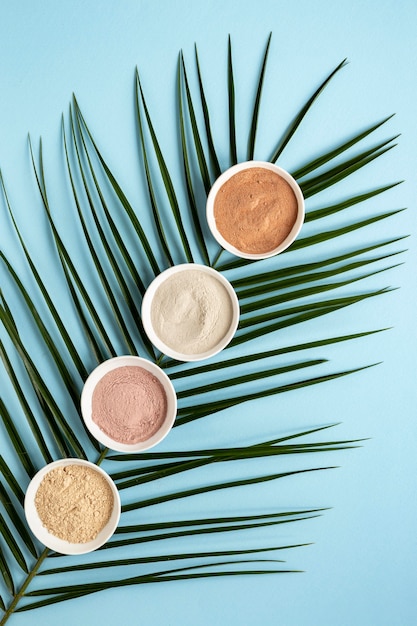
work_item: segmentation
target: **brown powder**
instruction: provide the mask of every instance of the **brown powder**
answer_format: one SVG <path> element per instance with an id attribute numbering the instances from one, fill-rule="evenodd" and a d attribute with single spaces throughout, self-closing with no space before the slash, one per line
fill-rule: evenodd
<path id="1" fill-rule="evenodd" d="M 121 366 L 110 371 L 100 379 L 94 390 L 92 398 L 92 419 L 102 431 L 115 441 L 125 444 L 132 444 L 147 440 L 159 430 L 165 420 L 167 408 L 167 397 L 162 383 L 150 372 L 140 366 Z"/>
<path id="2" fill-rule="evenodd" d="M 263 254 L 272 251 L 284 241 L 291 231 L 295 223 L 298 212 L 298 205 L 296 196 L 291 186 L 283 177 L 271 170 L 260 167 L 252 167 L 235 174 L 221 186 L 216 196 L 214 204 L 214 216 L 217 228 L 224 239 L 240 251 L 252 254 Z"/>
<path id="3" fill-rule="evenodd" d="M 114 505 L 114 498 L 111 488 L 106 480 L 98 471 L 80 464 L 72 464 L 51 470 L 42 480 L 35 496 L 35 505 L 42 523 L 50 533 L 59 538 L 72 543 L 85 543 L 93 540 L 109 521 Z"/>

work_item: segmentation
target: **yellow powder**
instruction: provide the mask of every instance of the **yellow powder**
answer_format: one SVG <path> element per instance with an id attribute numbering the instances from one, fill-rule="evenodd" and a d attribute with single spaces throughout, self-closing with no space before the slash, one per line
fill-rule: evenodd
<path id="1" fill-rule="evenodd" d="M 108 522 L 114 505 L 114 497 L 110 486 L 103 475 L 92 468 L 77 464 L 73 464 L 52 469 L 43 479 L 35 495 L 35 505 L 42 523 L 50 533 L 59 538 L 72 543 L 85 543 L 93 540 Z"/>

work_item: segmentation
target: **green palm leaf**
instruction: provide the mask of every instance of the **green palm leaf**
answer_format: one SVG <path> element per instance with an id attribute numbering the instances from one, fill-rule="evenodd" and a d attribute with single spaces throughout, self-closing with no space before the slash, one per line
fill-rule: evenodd
<path id="1" fill-rule="evenodd" d="M 179 77 L 182 78 L 182 82 L 185 90 L 189 113 L 189 118 L 192 130 L 193 137 L 196 150 L 196 154 L 200 172 L 201 178 L 206 194 L 208 194 L 212 184 L 210 179 L 208 166 L 203 149 L 202 142 L 198 128 L 195 112 L 188 79 L 183 55 L 181 53 L 179 60 L 179 69 L 182 69 L 182 72 L 179 72 Z M 181 91 L 179 94 L 179 102 L 180 100 Z"/>
<path id="2" fill-rule="evenodd" d="M 195 46 L 195 56 L 201 103 L 208 145 L 208 149 L 210 157 L 210 162 L 216 179 L 221 174 L 221 170 L 219 162 L 214 143 L 210 120 L 210 114 L 208 108 L 202 77 L 198 55 L 197 46 Z"/>
<path id="3" fill-rule="evenodd" d="M 146 103 L 142 87 L 137 73 L 137 78 L 138 90 L 144 111 L 149 131 L 154 149 L 158 162 L 160 172 L 165 188 L 178 231 L 182 243 L 184 255 L 188 263 L 193 261 L 193 257 L 189 241 L 184 227 L 180 209 L 172 181 L 155 132 Z"/>
<path id="4" fill-rule="evenodd" d="M 97 273 L 107 296 L 110 305 L 115 319 L 119 327 L 126 346 L 126 350 L 131 354 L 135 354 L 136 350 L 134 342 L 129 332 L 127 325 L 121 312 L 116 298 L 106 274 L 104 270 L 99 256 L 96 251 L 96 247 L 87 227 L 81 208 L 81 201 L 77 193 L 74 181 L 72 170 L 69 159 L 65 131 L 63 129 L 64 141 L 64 147 L 66 156 L 69 175 L 75 203 L 82 228 L 89 251 Z M 77 143 L 73 141 L 77 152 L 78 163 L 80 163 Z M 88 193 L 87 195 L 91 207 L 91 198 Z M 84 177 L 83 175 L 84 186 L 87 190 Z M 72 136 L 74 137 L 74 131 L 72 126 Z M 113 264 L 116 264 L 113 257 Z"/>
<path id="5" fill-rule="evenodd" d="M 307 163 L 303 166 L 292 173 L 293 176 L 298 180 L 309 174 L 316 169 L 320 168 L 328 162 L 334 159 L 378 129 L 392 118 L 394 115 L 390 115 L 379 122 L 369 127 L 364 131 L 353 136 L 352 138 L 336 147 L 325 154 Z"/>
<path id="6" fill-rule="evenodd" d="M 310 178 L 300 183 L 300 186 L 303 192 L 304 197 L 308 198 L 324 190 L 342 180 L 348 176 L 354 173 L 377 158 L 381 156 L 397 145 L 392 143 L 396 136 L 393 137 L 384 141 L 376 146 L 361 153 L 331 168 L 325 172 Z"/>
<path id="7" fill-rule="evenodd" d="M 116 352 L 101 319 L 96 310 L 82 279 L 65 246 L 52 217 L 51 211 L 46 193 L 45 180 L 43 169 L 42 144 L 40 144 L 39 168 L 40 172 L 38 174 L 31 145 L 30 148 L 33 167 L 40 193 L 61 263 L 64 275 L 73 299 L 74 304 L 83 327 L 95 354 L 99 357 L 99 361 L 103 360 L 107 356 L 115 356 Z M 84 312 L 83 305 L 85 306 L 93 322 L 95 328 L 104 347 L 104 349 L 100 346 Z"/>
<path id="8" fill-rule="evenodd" d="M 310 386 L 336 379 L 348 375 L 355 373 L 372 365 L 334 373 L 298 381 L 298 382 L 287 384 L 280 386 L 274 386 L 262 391 L 249 393 L 231 398 L 209 402 L 205 402 L 203 406 L 197 406 L 180 408 L 178 411 L 177 425 L 181 425 L 238 405 L 250 401 Z"/>
<path id="9" fill-rule="evenodd" d="M 76 116 L 86 132 L 91 142 L 96 155 L 110 184 L 114 191 L 122 207 L 126 213 L 141 243 L 147 259 L 155 275 L 160 271 L 158 264 L 147 237 L 136 214 L 119 184 L 107 164 L 97 146 L 90 131 L 85 122 L 75 96 L 73 99 Z"/>
<path id="10" fill-rule="evenodd" d="M 319 471 L 333 468 L 327 467 L 318 467 L 320 468 L 305 469 L 271 474 L 231 481 L 226 481 L 195 488 L 173 492 L 163 495 L 133 502 L 129 502 L 122 507 L 123 512 L 127 512 L 179 499 L 226 489 L 228 489 L 261 483 L 288 477 L 308 472 Z M 107 546 L 112 546 L 112 540 Z"/>
<path id="11" fill-rule="evenodd" d="M 74 97 L 62 129 L 64 184 L 69 183 L 72 204 L 65 217 L 80 225 L 95 287 L 87 289 L 70 245 L 63 242 L 61 216 L 54 216 L 47 191 L 41 142 L 37 164 L 29 141 L 29 152 L 49 234 L 55 245 L 52 261 L 60 273 L 68 302 L 83 334 L 83 340 L 74 340 L 65 326 L 65 305 L 54 301 L 32 255 L 30 237 L 24 238 L 1 176 L 3 209 L 12 224 L 25 272 L 0 249 L 4 277 L 0 305 L 0 354 L 8 382 L 0 400 L 0 417 L 7 440 L 7 451 L 0 455 L 0 624 L 5 624 L 13 613 L 38 608 L 116 587 L 227 576 L 268 575 L 300 571 L 277 560 L 274 553 L 308 545 L 297 540 L 226 549 L 174 549 L 174 542 L 224 535 L 238 539 L 248 531 L 277 531 L 281 524 L 292 524 L 321 515 L 325 508 L 279 509 L 267 513 L 250 510 L 219 516 L 208 511 L 206 494 L 215 503 L 217 494 L 231 490 L 246 492 L 258 485 L 283 479 L 302 480 L 305 474 L 334 468 L 323 461 L 323 456 L 359 446 L 360 441 L 317 437 L 333 425 L 301 430 L 254 444 L 170 451 L 167 447 L 137 455 L 112 454 L 87 434 L 79 410 L 80 387 L 94 364 L 125 351 L 136 355 L 143 351 L 166 370 L 177 389 L 179 404 L 176 425 L 182 435 L 188 423 L 227 411 L 232 407 L 354 375 L 374 365 L 369 363 L 334 370 L 318 350 L 382 332 L 382 328 L 308 339 L 285 345 L 285 329 L 298 325 L 299 333 L 309 321 L 391 292 L 393 288 L 376 284 L 380 274 L 397 266 L 391 260 L 403 251 L 397 248 L 402 236 L 374 242 L 370 227 L 387 218 L 393 220 L 402 208 L 356 215 L 349 210 L 397 187 L 397 181 L 310 208 L 308 199 L 332 187 L 390 151 L 397 136 L 379 140 L 371 147 L 363 143 L 390 122 L 392 115 L 345 139 L 337 138 L 336 147 L 300 164 L 293 172 L 307 197 L 306 229 L 290 250 L 266 263 L 243 260 L 212 250 L 213 242 L 205 237 L 204 197 L 221 171 L 219 155 L 228 153 L 231 164 L 238 162 L 237 102 L 232 44 L 228 37 L 226 86 L 228 137 L 216 142 L 198 52 L 195 46 L 196 95 L 183 54 L 179 54 L 176 81 L 176 115 L 181 176 L 176 178 L 162 150 L 137 70 L 134 93 L 137 136 L 152 225 L 149 233 L 106 161 Z M 192 263 L 197 257 L 227 273 L 240 299 L 241 318 L 237 334 L 225 352 L 202 364 L 184 364 L 155 353 L 143 329 L 139 306 L 148 284 L 162 270 L 159 251 L 167 267 L 178 257 Z M 37 546 L 26 524 L 23 510 L 24 490 L 41 463 L 68 456 L 87 458 L 104 467 L 116 482 L 122 498 L 122 519 L 114 536 L 94 555 L 81 563 Z M 262 122 L 261 99 L 272 45 L 268 36 L 253 93 L 249 95 L 252 112 L 248 130 L 242 134 L 249 160 L 254 157 L 258 126 Z M 132 523 L 129 512 L 152 507 L 178 505 L 195 496 L 205 503 L 199 517 L 161 515 L 157 522 Z M 284 130 L 269 159 L 278 160 L 323 90 L 347 63 L 343 60 L 321 83 Z M 362 229 L 371 239 L 335 252 L 328 245 Z M 281 331 L 280 347 L 260 348 L 254 341 Z M 136 249 L 127 247 L 118 213 L 125 218 Z M 55 582 L 60 575 L 75 577 L 69 585 Z M 156 551 L 146 556 L 139 550 L 146 543 Z M 346 216 L 342 226 L 332 220 L 343 211 Z M 112 568 L 111 578 L 104 580 L 99 572 Z M 289 468 L 285 464 L 290 456 L 300 464 Z M 224 480 L 211 471 L 226 468 Z M 203 469 L 203 483 L 191 480 Z M 39 354 L 48 356 L 48 373 Z M 25 341 L 27 319 L 32 340 Z M 183 475 L 183 482 L 176 487 L 175 477 Z M 127 567 L 134 568 L 131 577 L 123 573 Z M 184 210 L 179 201 L 183 196 L 188 203 Z M 147 493 L 143 496 L 139 486 L 147 484 Z M 312 367 L 315 375 L 300 374 Z M 158 252 L 150 245 L 156 237 Z M 227 467 L 238 473 L 230 478 Z M 130 546 L 129 559 L 122 551 Z"/>
<path id="12" fill-rule="evenodd" d="M 136 114 L 141 147 L 146 178 L 150 202 L 161 249 L 165 255 L 170 266 L 175 264 L 170 252 L 160 214 L 158 207 L 150 170 L 148 156 L 144 134 L 142 119 L 139 103 L 140 103 L 139 76 L 137 72 L 135 85 L 136 97 Z"/>
<path id="13" fill-rule="evenodd" d="M 229 34 L 228 45 L 228 92 L 229 114 L 229 129 L 230 163 L 232 165 L 236 164 L 238 161 L 236 139 L 236 120 L 235 97 L 234 73 L 233 69 L 232 50 L 231 38 Z"/>
<path id="14" fill-rule="evenodd" d="M 316 90 L 306 103 L 300 110 L 276 147 L 274 152 L 270 160 L 272 162 L 276 162 L 291 139 L 299 127 L 304 118 L 316 100 L 328 84 L 334 77 L 347 63 L 347 59 L 344 59 L 326 78 Z"/>
<path id="15" fill-rule="evenodd" d="M 34 389 L 38 398 L 44 414 L 61 455 L 65 457 L 70 456 L 74 453 L 82 458 L 88 458 L 83 448 L 53 396 L 48 388 L 47 384 L 34 363 L 23 344 L 10 313 L 7 303 L 3 300 L 3 305 L 0 309 L 0 318 L 23 362 Z"/>
<path id="16" fill-rule="evenodd" d="M 14 537 L 17 532 L 21 541 L 33 557 L 37 558 L 37 551 L 27 528 L 23 520 L 23 516 L 21 511 L 19 511 L 19 507 L 14 505 L 10 499 L 5 488 L 1 484 L 0 489 L 0 499 L 5 509 L 10 520 L 12 521 L 14 534 L 11 539 L 15 547 L 14 548 L 19 556 L 20 563 L 24 563 L 22 569 L 27 572 L 28 571 L 27 566 L 19 546 Z M 9 532 L 9 528 L 4 527 L 5 532 Z"/>
<path id="17" fill-rule="evenodd" d="M 40 572 L 40 575 L 60 574 L 74 571 L 75 568 L 77 572 L 95 569 L 101 569 L 126 566 L 131 565 L 169 561 L 196 559 L 200 559 L 204 557 L 240 556 L 246 554 L 255 554 L 277 550 L 283 550 L 297 547 L 301 547 L 301 543 L 297 545 L 280 546 L 278 547 L 274 546 L 265 548 L 242 550 L 228 550 L 205 552 L 198 552 L 169 554 L 147 557 L 140 557 L 132 559 L 122 559 L 112 562 L 103 562 L 99 561 L 92 563 L 81 564 L 74 567 L 62 567 L 53 568 Z"/>
<path id="18" fill-rule="evenodd" d="M 17 397 L 20 403 L 22 410 L 33 436 L 34 436 L 38 449 L 41 453 L 46 463 L 52 462 L 53 458 L 51 453 L 47 445 L 44 437 L 37 420 L 23 391 L 3 344 L 0 341 L 0 352 L 3 364 L 6 371 L 12 384 Z M 23 502 L 23 493 L 17 483 L 8 484 L 17 497 Z M 1 470 L 6 479 L 11 478 L 12 475 L 3 469 Z M 23 468 L 25 464 L 25 455 L 20 455 Z M 29 475 L 33 475 L 31 470 Z"/>
<path id="19" fill-rule="evenodd" d="M 196 197 L 196 193 L 193 188 L 192 175 L 188 153 L 185 126 L 183 99 L 182 95 L 183 83 L 186 89 L 189 113 L 193 129 L 193 132 L 201 175 L 201 180 L 207 194 L 209 192 L 210 186 L 209 172 L 196 122 L 193 104 L 187 79 L 184 60 L 181 54 L 178 66 L 178 79 L 179 123 L 180 127 L 182 152 L 187 191 L 194 227 L 201 254 L 206 264 L 210 266 L 210 261 L 203 233 L 201 221 L 198 211 Z"/>
<path id="20" fill-rule="evenodd" d="M 0 173 L 0 181 L 8 210 L 26 258 L 42 294 L 54 319 L 67 348 L 82 379 L 85 379 L 87 372 L 58 312 L 34 264 L 31 259 L 29 252 L 25 245 L 13 215 L 5 187 L 1 171 Z M 22 294 L 40 331 L 44 336 L 52 355 L 60 370 L 61 374 L 69 383 L 70 377 L 59 352 L 54 345 L 51 337 L 46 327 L 32 302 L 29 294 L 20 280 L 18 276 L 4 254 L 0 251 L 0 256 L 6 265 L 16 284 L 19 290 Z M 78 390 L 73 387 L 73 396 L 77 394 Z M 45 201 L 47 202 L 45 189 Z"/>
<path id="21" fill-rule="evenodd" d="M 36 591 L 31 593 L 32 596 L 45 595 L 50 595 L 54 597 L 35 602 L 30 603 L 17 609 L 18 612 L 41 607 L 71 599 L 78 598 L 107 589 L 132 585 L 161 582 L 207 578 L 212 577 L 251 575 L 263 575 L 283 573 L 294 573 L 298 570 L 280 569 L 251 569 L 221 570 L 213 572 L 193 573 L 193 567 L 179 568 L 159 571 L 151 575 L 132 577 L 117 581 L 109 581 L 77 586 L 57 588 L 51 588 L 40 592 Z M 215 567 L 231 564 L 229 562 L 218 562 Z M 185 570 L 191 570 L 190 573 L 180 574 Z M 197 569 L 210 566 L 196 566 Z M 247 563 L 241 559 L 240 563 Z"/>
<path id="22" fill-rule="evenodd" d="M 264 55 L 260 73 L 254 106 L 250 131 L 248 142 L 247 159 L 250 160 L 254 159 L 255 143 L 259 117 L 260 106 L 263 84 L 264 84 L 265 74 L 272 34 L 271 33 L 268 39 Z"/>

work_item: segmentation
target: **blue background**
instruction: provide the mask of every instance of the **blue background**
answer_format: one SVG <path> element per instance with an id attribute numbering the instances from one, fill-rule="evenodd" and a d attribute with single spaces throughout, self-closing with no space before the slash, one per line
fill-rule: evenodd
<path id="1" fill-rule="evenodd" d="M 302 338 L 311 340 L 331 328 L 332 335 L 390 326 L 391 330 L 360 342 L 329 348 L 325 354 L 336 368 L 353 367 L 374 361 L 381 364 L 352 377 L 240 407 L 226 423 L 217 417 L 205 424 L 203 434 L 196 427 L 173 434 L 172 448 L 231 442 L 239 416 L 243 431 L 250 420 L 264 418 L 262 435 L 273 433 L 281 414 L 286 429 L 338 422 L 337 438 L 369 438 L 360 449 L 329 455 L 322 463 L 338 465 L 339 469 L 290 481 L 284 485 L 267 484 L 252 491 L 252 502 L 288 506 L 332 506 L 323 517 L 279 532 L 279 539 L 313 543 L 290 557 L 290 563 L 305 573 L 285 576 L 194 581 L 118 589 L 11 618 L 10 625 L 139 624 L 162 626 L 248 625 L 317 626 L 411 626 L 417 623 L 416 582 L 416 405 L 416 269 L 417 127 L 416 123 L 417 5 L 414 0 L 296 0 L 288 3 L 281 0 L 207 0 L 203 3 L 182 0 L 62 1 L 2 0 L 0 22 L 0 165 L 23 232 L 38 237 L 38 266 L 47 268 L 48 247 L 42 240 L 42 224 L 31 217 L 34 182 L 27 146 L 28 131 L 35 142 L 42 136 L 52 196 L 61 191 L 62 171 L 61 119 L 74 91 L 103 151 L 129 197 L 139 197 L 136 142 L 134 135 L 133 77 L 137 65 L 168 161 L 176 159 L 174 91 L 177 58 L 180 48 L 191 61 L 196 41 L 210 93 L 225 95 L 227 36 L 232 36 L 238 94 L 253 84 L 269 31 L 273 33 L 261 118 L 271 122 L 260 129 L 257 158 L 264 158 L 269 138 L 286 124 L 323 78 L 346 56 L 349 62 L 321 97 L 280 164 L 289 169 L 390 113 L 397 113 L 380 136 L 401 133 L 397 148 L 355 177 L 354 192 L 401 179 L 404 183 L 375 203 L 375 209 L 409 208 L 393 220 L 373 226 L 372 239 L 409 234 L 401 266 L 374 280 L 373 285 L 399 287 L 394 292 L 309 325 Z M 226 130 L 226 99 L 214 106 L 216 128 Z M 12 262 L 15 250 L 6 230 L 1 243 Z M 296 340 L 298 329 L 287 334 L 284 343 Z M 239 111 L 238 124 L 247 118 L 250 109 Z M 186 478 L 178 478 L 178 486 L 186 486 Z M 200 500 L 192 505 L 198 517 Z M 363 234 L 357 233 L 351 241 L 359 242 Z M 351 181 L 342 190 L 352 191 Z M 202 539 L 193 548 L 205 547 Z M 53 285 L 58 298 L 60 284 Z"/>

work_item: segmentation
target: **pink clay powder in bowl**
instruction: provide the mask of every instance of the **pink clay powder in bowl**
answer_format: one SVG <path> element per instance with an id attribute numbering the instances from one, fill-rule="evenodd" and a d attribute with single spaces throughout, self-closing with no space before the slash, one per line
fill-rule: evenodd
<path id="1" fill-rule="evenodd" d="M 86 425 L 93 436 L 105 446 L 116 451 L 130 453 L 146 450 L 156 445 L 168 434 L 174 423 L 177 410 L 177 400 L 174 388 L 169 378 L 158 366 L 143 358 L 134 356 L 121 356 L 107 360 L 94 369 L 86 381 L 81 396 L 81 412 Z"/>

